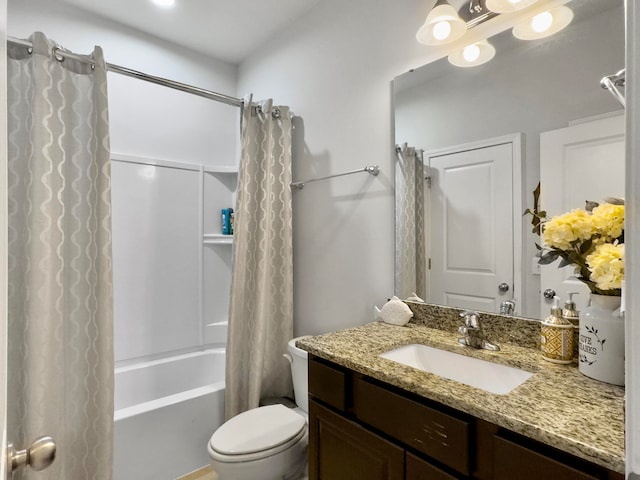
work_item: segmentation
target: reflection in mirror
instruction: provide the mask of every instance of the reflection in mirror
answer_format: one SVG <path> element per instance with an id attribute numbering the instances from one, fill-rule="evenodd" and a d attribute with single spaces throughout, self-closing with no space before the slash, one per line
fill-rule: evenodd
<path id="1" fill-rule="evenodd" d="M 426 291 L 426 270 L 427 262 L 425 244 L 424 189 L 424 162 L 422 152 L 405 145 L 396 147 L 397 158 L 396 162 L 395 189 L 396 208 L 395 235 L 396 254 L 395 263 L 395 291 L 401 293 L 402 298 L 417 297 L 424 299 Z"/>
<path id="2" fill-rule="evenodd" d="M 615 73 L 624 66 L 624 0 L 574 0 L 568 4 L 574 12 L 573 22 L 557 35 L 534 41 L 517 40 L 509 29 L 491 38 L 497 54 L 490 62 L 474 68 L 456 68 L 444 58 L 394 78 L 395 141 L 400 147 L 396 164 L 396 218 L 398 223 L 396 245 L 396 294 L 404 299 L 414 292 L 431 303 L 496 312 L 504 301 L 514 301 L 516 315 L 541 318 L 541 288 L 535 245 L 539 240 L 531 231 L 531 224 L 521 216 L 525 209 L 533 206 L 533 192 L 540 181 L 540 133 L 561 129 L 578 122 L 599 121 L 601 117 L 620 113 L 620 104 L 599 84 L 602 77 Z M 421 248 L 420 243 L 406 238 L 407 230 L 400 219 L 407 216 L 408 201 L 401 195 L 414 188 L 402 183 L 407 177 L 406 154 L 412 147 L 424 153 L 425 175 L 431 179 L 431 188 L 423 181 L 424 201 L 413 205 L 412 218 L 418 218 L 424 210 L 425 289 L 411 277 L 419 274 L 416 267 L 406 276 L 406 248 Z M 486 291 L 468 292 L 465 283 L 476 285 L 478 281 L 466 279 L 465 273 L 472 273 L 477 277 L 492 277 Z M 496 275 L 497 264 L 506 263 L 507 276 Z M 495 224 L 500 209 L 510 225 Z M 563 173 L 563 178 L 570 180 L 574 177 Z M 542 198 L 544 203 L 545 187 L 542 183 Z"/>

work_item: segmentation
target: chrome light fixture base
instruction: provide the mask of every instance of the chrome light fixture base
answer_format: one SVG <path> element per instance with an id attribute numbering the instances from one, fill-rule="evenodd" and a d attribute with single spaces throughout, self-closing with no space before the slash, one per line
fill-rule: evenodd
<path id="1" fill-rule="evenodd" d="M 488 8 L 487 4 L 488 0 L 469 0 L 458 11 L 460 17 L 466 24 L 468 30 L 497 16 L 499 13 Z"/>
<path id="2" fill-rule="evenodd" d="M 486 0 L 486 7 L 493 12 L 501 14 L 502 13 L 509 13 L 517 11 L 525 8 L 537 2 L 539 0 Z"/>

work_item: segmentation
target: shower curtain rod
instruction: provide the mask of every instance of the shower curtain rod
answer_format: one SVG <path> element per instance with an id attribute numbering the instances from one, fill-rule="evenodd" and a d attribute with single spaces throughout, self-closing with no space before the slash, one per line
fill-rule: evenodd
<path id="1" fill-rule="evenodd" d="M 108 71 L 116 73 L 174 89 L 234 106 L 244 107 L 244 100 L 239 98 L 233 97 L 168 79 L 152 75 L 125 67 L 106 62 L 106 66 Z M 54 50 L 55 55 L 65 58 L 70 58 L 90 63 L 94 61 L 90 56 L 71 53 L 56 47 Z M 30 41 L 7 36 L 7 42 L 23 46 L 28 48 L 32 48 L 32 44 Z"/>

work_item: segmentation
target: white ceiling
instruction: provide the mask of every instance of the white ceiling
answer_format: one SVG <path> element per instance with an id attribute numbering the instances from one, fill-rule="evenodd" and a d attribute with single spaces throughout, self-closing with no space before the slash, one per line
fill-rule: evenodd
<path id="1" fill-rule="evenodd" d="M 167 9 L 157 7 L 148 0 L 62 0 L 63 2 L 152 35 L 231 63 L 238 63 L 266 40 L 274 36 L 321 0 L 177 0 L 174 7 Z"/>

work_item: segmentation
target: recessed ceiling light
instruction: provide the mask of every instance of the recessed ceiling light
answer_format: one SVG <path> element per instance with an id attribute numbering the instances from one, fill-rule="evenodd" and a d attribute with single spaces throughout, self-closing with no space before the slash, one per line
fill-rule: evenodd
<path id="1" fill-rule="evenodd" d="M 175 4 L 175 0 L 151 0 L 155 5 L 160 7 L 163 8 L 170 8 L 174 6 Z"/>

